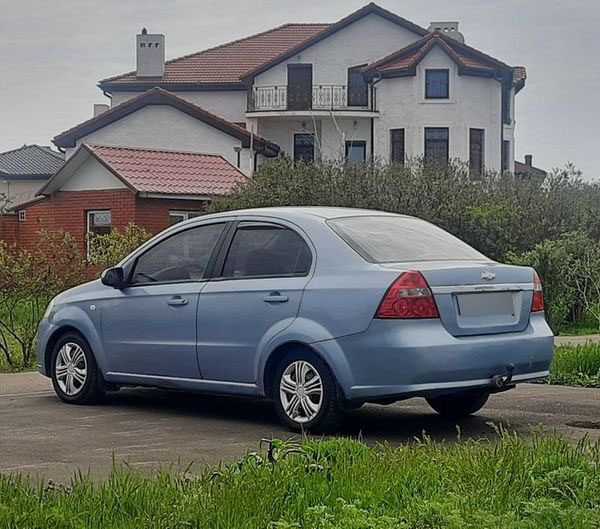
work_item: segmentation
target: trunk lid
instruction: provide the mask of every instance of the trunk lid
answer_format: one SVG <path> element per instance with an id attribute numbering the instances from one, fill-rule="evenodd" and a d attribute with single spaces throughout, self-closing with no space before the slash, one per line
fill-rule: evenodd
<path id="1" fill-rule="evenodd" d="M 441 322 L 449 333 L 455 336 L 462 336 L 517 332 L 523 331 L 528 325 L 532 302 L 534 277 L 532 268 L 500 264 L 489 261 L 449 261 L 445 262 L 425 262 L 386 264 L 381 266 L 387 268 L 401 270 L 418 270 L 423 274 L 433 293 L 440 316 Z"/>

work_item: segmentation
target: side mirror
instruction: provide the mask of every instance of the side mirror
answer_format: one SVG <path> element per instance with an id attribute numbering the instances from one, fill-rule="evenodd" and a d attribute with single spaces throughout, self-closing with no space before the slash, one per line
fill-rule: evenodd
<path id="1" fill-rule="evenodd" d="M 125 285 L 124 280 L 124 273 L 122 267 L 112 267 L 104 271 L 101 276 L 101 280 L 102 284 L 118 289 L 122 289 Z"/>

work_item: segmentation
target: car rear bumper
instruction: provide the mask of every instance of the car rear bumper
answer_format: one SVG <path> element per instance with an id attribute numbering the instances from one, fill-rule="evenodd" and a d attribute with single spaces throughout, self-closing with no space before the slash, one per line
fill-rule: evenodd
<path id="1" fill-rule="evenodd" d="M 374 320 L 365 332 L 336 339 L 319 342 L 312 345 L 329 361 L 347 400 L 363 401 L 397 397 L 432 396 L 470 389 L 483 388 L 494 389 L 491 378 L 495 375 L 507 375 L 507 365 L 514 364 L 513 383 L 528 381 L 543 378 L 548 375 L 553 353 L 553 335 L 544 318 L 543 313 L 533 313 L 527 328 L 521 332 L 477 336 L 455 337 L 448 333 L 439 320 Z"/>

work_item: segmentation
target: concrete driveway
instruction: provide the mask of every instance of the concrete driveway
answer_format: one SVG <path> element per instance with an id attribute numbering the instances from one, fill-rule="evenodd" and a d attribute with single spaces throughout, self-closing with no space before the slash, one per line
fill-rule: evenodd
<path id="1" fill-rule="evenodd" d="M 0 375 L 0 472 L 18 472 L 65 482 L 77 469 L 90 470 L 97 479 L 106 476 L 111 469 L 113 458 L 118 462 L 127 461 L 133 468 L 148 469 L 169 465 L 184 468 L 193 461 L 196 467 L 240 457 L 247 451 L 256 449 L 261 438 L 274 436 L 287 439 L 291 434 L 280 425 L 269 402 L 249 399 L 205 396 L 150 389 L 128 389 L 109 395 L 102 405 L 86 407 L 65 405 L 53 394 L 49 380 L 36 373 Z M 600 390 L 529 384 L 522 384 L 512 391 L 493 396 L 483 410 L 460 424 L 462 438 L 492 438 L 496 435 L 490 423 L 503 424 L 509 429 L 525 434 L 543 423 L 546 431 L 556 431 L 575 440 L 587 434 L 593 439 L 600 439 Z M 361 436 L 367 442 L 387 441 L 392 444 L 408 442 L 425 432 L 434 439 L 451 441 L 456 438 L 456 426 L 433 413 L 422 399 L 414 399 L 388 406 L 368 405 L 349 414 L 340 431 L 342 435 L 353 437 Z"/>

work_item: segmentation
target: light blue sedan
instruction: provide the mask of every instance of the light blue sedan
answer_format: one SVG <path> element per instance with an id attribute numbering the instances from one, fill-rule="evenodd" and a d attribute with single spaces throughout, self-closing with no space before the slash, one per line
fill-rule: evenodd
<path id="1" fill-rule="evenodd" d="M 333 430 L 344 412 L 368 402 L 383 404 L 421 396 L 440 414 L 456 418 L 479 411 L 491 394 L 513 388 L 516 383 L 547 377 L 553 351 L 553 335 L 545 320 L 542 287 L 534 269 L 496 263 L 442 229 L 417 218 L 376 211 L 335 208 L 288 207 L 233 211 L 191 219 L 164 230 L 96 280 L 59 294 L 50 304 L 39 327 L 37 339 L 38 370 L 52 379 L 56 393 L 65 402 L 76 404 L 94 403 L 106 392 L 125 386 L 150 386 L 212 393 L 270 397 L 282 421 L 294 430 Z"/>

